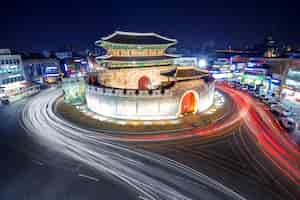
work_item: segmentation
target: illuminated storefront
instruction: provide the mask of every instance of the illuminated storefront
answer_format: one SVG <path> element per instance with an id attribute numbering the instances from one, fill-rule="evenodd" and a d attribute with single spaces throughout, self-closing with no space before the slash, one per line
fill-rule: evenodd
<path id="1" fill-rule="evenodd" d="M 23 69 L 22 60 L 20 55 L 15 55 L 11 54 L 10 50 L 6 49 L 8 50 L 4 51 L 2 49 L 3 54 L 0 54 L 0 97 L 10 97 L 15 96 L 21 93 L 26 86 L 25 84 L 26 82 L 24 77 L 24 73 Z"/>
<path id="2" fill-rule="evenodd" d="M 284 104 L 289 107 L 292 107 L 294 111 L 298 112 L 300 115 L 300 69 L 298 68 L 292 68 L 288 69 L 287 75 L 285 79 L 285 83 L 282 88 L 281 95 L 281 99 Z"/>
<path id="3" fill-rule="evenodd" d="M 89 65 L 88 61 L 86 58 L 78 57 L 73 57 L 71 58 L 66 58 L 61 61 L 62 66 L 61 67 L 63 74 L 64 72 L 64 77 L 70 77 L 83 76 L 87 73 Z"/>
<path id="4" fill-rule="evenodd" d="M 23 59 L 24 71 L 26 79 L 26 80 L 35 82 L 46 83 L 55 83 L 59 80 L 60 74 L 60 67 L 59 62 L 58 60 L 53 58 L 37 57 L 32 57 L 28 56 L 30 57 L 26 57 Z"/>

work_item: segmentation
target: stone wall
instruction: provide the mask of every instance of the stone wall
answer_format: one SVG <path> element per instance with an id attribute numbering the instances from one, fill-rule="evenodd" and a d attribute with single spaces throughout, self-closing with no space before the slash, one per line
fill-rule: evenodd
<path id="1" fill-rule="evenodd" d="M 196 80 L 194 81 L 187 81 L 191 84 L 185 84 L 188 82 L 179 82 L 172 88 L 163 92 L 160 90 L 152 90 L 152 92 L 145 90 L 125 90 L 119 89 L 99 88 L 92 86 L 88 86 L 86 93 L 87 106 L 94 112 L 106 116 L 116 118 L 127 119 L 148 120 L 171 119 L 177 118 L 181 115 L 180 111 L 181 101 L 186 92 L 191 92 L 195 93 L 197 101 L 197 112 L 202 112 L 208 109 L 212 105 L 214 96 L 214 83 L 207 84 L 202 80 Z"/>
<path id="2" fill-rule="evenodd" d="M 170 90 L 165 91 L 163 95 L 160 90 L 155 90 L 150 94 L 146 91 L 141 91 L 137 94 L 135 90 L 127 90 L 125 94 L 123 90 L 115 90 L 114 92 L 110 89 L 97 89 L 94 87 L 88 87 L 86 95 L 86 99 L 88 107 L 93 111 L 102 115 L 111 117 L 115 118 L 130 119 L 146 119 L 150 120 L 157 119 L 171 119 L 176 118 L 178 100 L 172 96 L 172 94 Z"/>

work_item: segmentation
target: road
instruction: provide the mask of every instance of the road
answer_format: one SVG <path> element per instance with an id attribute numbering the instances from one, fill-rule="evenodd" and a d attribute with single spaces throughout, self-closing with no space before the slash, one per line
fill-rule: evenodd
<path id="1" fill-rule="evenodd" d="M 67 122 L 59 118 L 53 111 L 53 105 L 58 96 L 62 93 L 60 90 L 42 92 L 38 97 L 34 98 L 26 104 L 23 110 L 21 120 L 24 128 L 35 142 L 56 153 L 75 160 L 94 169 L 98 173 L 104 174 L 113 179 L 127 185 L 129 189 L 135 191 L 136 196 L 143 199 L 244 199 L 243 197 L 232 190 L 203 174 L 191 168 L 180 163 L 162 156 L 150 152 L 132 148 L 106 138 L 96 137 L 100 134 L 93 131 L 82 129 Z"/>
<path id="2" fill-rule="evenodd" d="M 91 168 L 73 160 L 52 152 L 46 148 L 35 143 L 32 140 L 18 123 L 18 117 L 19 113 L 25 105 L 26 101 L 22 101 L 6 106 L 0 105 L 0 137 L 1 135 L 0 145 L 0 200 L 10 200 L 14 199 L 23 200 L 78 200 L 87 199 L 91 200 L 106 199 L 138 199 L 128 189 L 118 183 L 111 180 L 101 174 L 97 173 Z"/>
<path id="3" fill-rule="evenodd" d="M 257 143 L 257 137 L 252 133 L 258 133 L 254 129 L 263 125 L 253 126 L 252 120 L 260 111 L 260 116 L 268 112 L 262 109 L 251 112 L 252 108 L 257 106 L 257 102 L 245 103 L 240 97 L 249 98 L 243 94 L 237 94 L 225 86 L 223 91 L 231 93 L 233 99 L 239 101 L 231 117 L 204 129 L 195 129 L 191 131 L 173 135 L 165 134 L 155 136 L 123 137 L 119 138 L 109 137 L 105 134 L 79 128 L 57 117 L 53 111 L 52 105 L 60 91 L 53 90 L 44 92 L 31 100 L 24 106 L 24 102 L 1 108 L 1 118 L 6 122 L 1 129 L 5 143 L 2 147 L 2 152 L 11 152 L 11 155 L 4 154 L 8 160 L 2 163 L 3 169 L 9 168 L 13 171 L 1 170 L 0 176 L 2 181 L 0 189 L 0 199 L 11 199 L 12 195 L 33 199 L 46 199 L 51 195 L 57 199 L 83 199 L 83 195 L 88 195 L 85 199 L 95 199 L 103 196 L 107 199 L 168 199 L 292 199 L 299 199 L 299 189 L 292 177 L 285 173 L 285 167 L 296 167 L 295 171 L 297 174 L 298 158 L 293 161 L 293 157 L 297 155 L 292 145 L 283 138 L 275 138 L 270 141 L 283 142 L 288 145 L 280 152 L 291 156 L 286 165 L 278 167 L 278 163 L 271 159 L 274 154 L 264 150 L 265 143 Z M 16 118 L 23 107 L 21 123 L 26 132 L 19 127 Z M 146 138 L 147 142 L 140 142 Z"/>
<path id="4" fill-rule="evenodd" d="M 231 96 L 237 107 L 233 112 L 234 119 L 225 121 L 220 124 L 217 123 L 205 129 L 196 129 L 192 132 L 201 137 L 192 137 L 182 140 L 172 141 L 168 142 L 139 144 L 138 147 L 146 150 L 155 152 L 179 161 L 193 168 L 206 174 L 222 183 L 243 194 L 246 199 L 300 199 L 299 180 L 298 174 L 300 169 L 299 148 L 290 140 L 264 104 L 254 99 L 245 92 L 239 91 L 231 88 L 225 85 L 218 85 L 219 89 Z"/>

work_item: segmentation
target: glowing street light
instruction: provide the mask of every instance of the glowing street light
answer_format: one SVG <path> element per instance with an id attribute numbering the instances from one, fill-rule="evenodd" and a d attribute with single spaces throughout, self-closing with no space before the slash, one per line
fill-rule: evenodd
<path id="1" fill-rule="evenodd" d="M 208 66 L 207 65 L 207 61 L 204 59 L 200 59 L 198 62 L 198 66 L 201 68 Z"/>

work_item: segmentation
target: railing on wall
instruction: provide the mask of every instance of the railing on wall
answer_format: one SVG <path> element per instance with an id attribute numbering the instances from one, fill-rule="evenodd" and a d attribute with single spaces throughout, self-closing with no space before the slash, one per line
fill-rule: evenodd
<path id="1" fill-rule="evenodd" d="M 138 97 L 136 96 L 143 97 L 151 97 L 168 96 L 172 96 L 172 90 L 170 89 L 163 89 L 147 90 L 143 90 L 125 89 L 117 89 L 101 87 L 90 86 L 91 85 L 87 86 L 87 91 L 99 93 L 99 94 L 108 96 L 112 96 L 131 97 Z"/>

